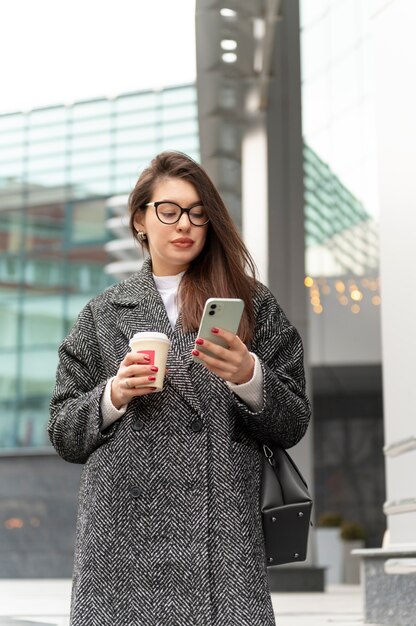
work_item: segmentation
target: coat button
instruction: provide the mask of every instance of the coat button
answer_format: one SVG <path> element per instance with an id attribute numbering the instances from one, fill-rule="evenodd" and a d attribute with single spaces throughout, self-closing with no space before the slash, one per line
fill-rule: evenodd
<path id="1" fill-rule="evenodd" d="M 144 421 L 140 419 L 136 419 L 132 424 L 132 429 L 135 431 L 141 431 L 145 426 L 145 425 Z"/>
<path id="2" fill-rule="evenodd" d="M 190 424 L 190 427 L 192 431 L 196 433 L 201 431 L 203 427 L 203 423 L 202 420 L 198 419 L 194 419 Z"/>
<path id="3" fill-rule="evenodd" d="M 136 498 L 140 497 L 143 491 L 144 490 L 140 487 L 136 486 L 131 488 L 130 493 L 133 498 Z"/>

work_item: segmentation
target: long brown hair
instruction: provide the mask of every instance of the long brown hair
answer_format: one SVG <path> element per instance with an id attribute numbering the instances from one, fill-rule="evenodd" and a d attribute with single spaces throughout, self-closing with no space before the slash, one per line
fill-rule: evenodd
<path id="1" fill-rule="evenodd" d="M 154 186 L 161 180 L 167 178 L 181 178 L 193 184 L 199 195 L 209 218 L 207 236 L 203 250 L 191 263 L 180 284 L 179 297 L 183 326 L 187 331 L 197 331 L 205 302 L 209 297 L 224 297 L 241 298 L 245 304 L 244 312 L 239 331 L 240 338 L 247 344 L 252 340 L 254 328 L 253 293 L 255 282 L 255 264 L 239 234 L 215 186 L 203 168 L 187 155 L 179 152 L 163 152 L 154 158 L 149 166 L 142 173 L 129 197 L 130 227 L 135 237 L 137 233 L 134 222 L 138 213 L 146 211 L 145 204 L 151 201 Z M 145 241 L 143 245 L 148 249 L 148 245 Z"/>

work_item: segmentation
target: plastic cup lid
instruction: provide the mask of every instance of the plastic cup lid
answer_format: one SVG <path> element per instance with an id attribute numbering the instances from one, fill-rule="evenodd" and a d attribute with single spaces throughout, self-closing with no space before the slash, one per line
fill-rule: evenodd
<path id="1" fill-rule="evenodd" d="M 155 340 L 170 343 L 170 341 L 166 334 L 158 332 L 145 331 L 143 332 L 139 332 L 134 335 L 130 341 L 137 340 Z"/>

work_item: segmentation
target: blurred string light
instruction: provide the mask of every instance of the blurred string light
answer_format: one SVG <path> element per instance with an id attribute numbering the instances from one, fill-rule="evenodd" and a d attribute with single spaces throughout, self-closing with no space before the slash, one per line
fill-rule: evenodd
<path id="1" fill-rule="evenodd" d="M 349 307 L 352 314 L 356 315 L 360 313 L 362 303 L 369 302 L 374 306 L 378 307 L 381 303 L 380 288 L 380 282 L 379 277 L 368 277 L 349 279 L 334 278 L 330 279 L 325 277 L 314 278 L 310 276 L 306 276 L 304 280 L 304 285 L 308 289 L 309 293 L 310 304 L 314 313 L 319 315 L 325 310 L 325 299 L 332 294 L 340 305 L 344 307 Z"/>

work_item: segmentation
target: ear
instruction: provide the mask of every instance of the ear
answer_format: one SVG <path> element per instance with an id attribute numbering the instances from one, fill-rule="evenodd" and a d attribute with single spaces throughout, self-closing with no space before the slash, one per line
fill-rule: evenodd
<path id="1" fill-rule="evenodd" d="M 145 227 L 145 223 L 144 215 L 139 211 L 138 211 L 135 216 L 133 223 L 134 227 L 135 227 L 136 231 L 141 231 L 139 230 L 146 232 Z"/>

